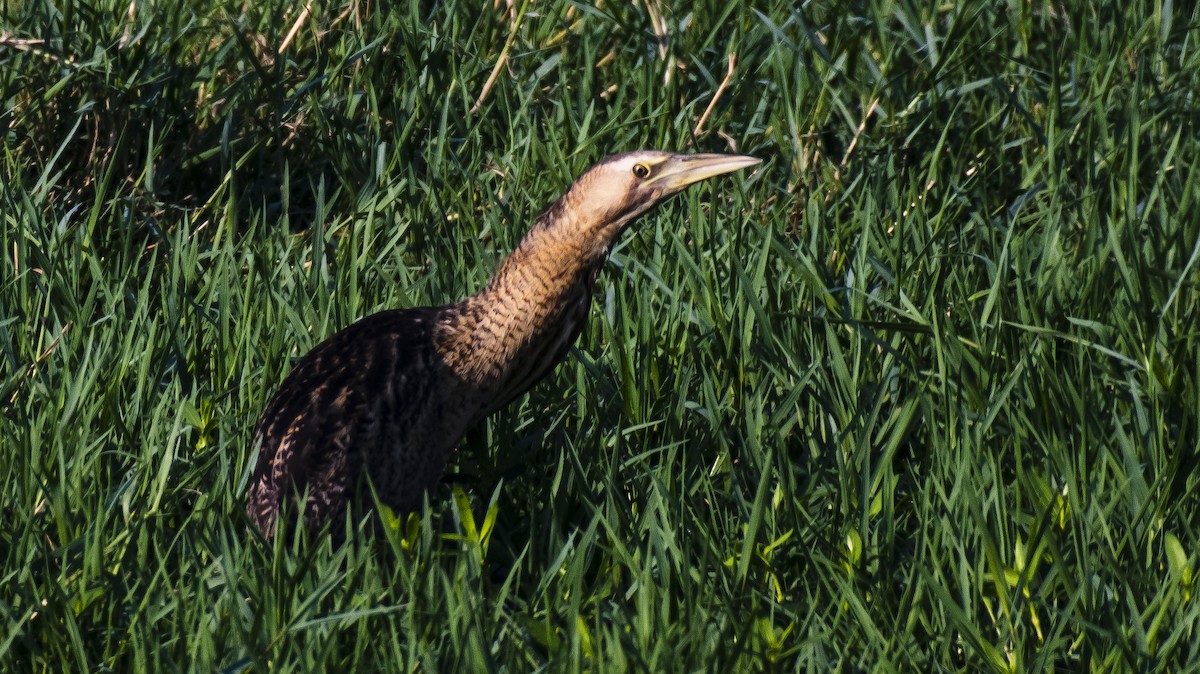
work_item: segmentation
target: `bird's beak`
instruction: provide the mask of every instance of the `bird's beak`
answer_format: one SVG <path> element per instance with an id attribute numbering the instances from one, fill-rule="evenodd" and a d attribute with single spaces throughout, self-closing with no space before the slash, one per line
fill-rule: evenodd
<path id="1" fill-rule="evenodd" d="M 679 154 L 670 156 L 647 183 L 647 186 L 660 187 L 667 193 L 673 193 L 687 186 L 705 179 L 758 164 L 761 160 L 752 156 L 716 154 Z"/>

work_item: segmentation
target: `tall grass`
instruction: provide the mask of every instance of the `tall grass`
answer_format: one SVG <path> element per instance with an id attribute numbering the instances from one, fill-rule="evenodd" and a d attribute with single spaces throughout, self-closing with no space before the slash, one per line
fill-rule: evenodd
<path id="1" fill-rule="evenodd" d="M 0 3 L 0 223 L 0 669 L 7 671 L 1104 671 L 1191 670 L 1200 665 L 1196 587 L 1200 422 L 1200 182 L 1192 177 L 1200 147 L 1200 15 L 1186 3 L 1027 3 L 920 6 L 904 3 L 519 3 L 303 4 L 293 3 Z M 381 308 L 446 302 L 478 289 L 537 212 L 595 159 L 637 147 L 753 153 L 766 161 L 753 175 L 715 180 L 657 209 L 620 242 L 600 280 L 589 329 L 555 375 L 467 436 L 449 478 L 413 520 L 353 534 L 343 547 L 294 529 L 265 544 L 241 515 L 253 421 L 294 358 L 341 326 Z"/>

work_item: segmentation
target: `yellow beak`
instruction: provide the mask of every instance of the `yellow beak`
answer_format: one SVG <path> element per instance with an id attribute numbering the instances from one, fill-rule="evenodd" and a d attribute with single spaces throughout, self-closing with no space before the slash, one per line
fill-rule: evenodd
<path id="1" fill-rule="evenodd" d="M 647 182 L 646 187 L 660 187 L 666 192 L 675 192 L 687 186 L 705 179 L 758 164 L 761 160 L 752 156 L 716 154 L 678 154 L 670 156 Z"/>

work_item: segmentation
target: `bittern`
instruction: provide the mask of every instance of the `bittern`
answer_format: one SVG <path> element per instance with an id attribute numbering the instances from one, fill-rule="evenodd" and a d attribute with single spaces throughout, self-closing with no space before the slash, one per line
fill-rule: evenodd
<path id="1" fill-rule="evenodd" d="M 381 502 L 402 514 L 420 508 L 425 491 L 439 481 L 450 454 L 468 428 L 527 391 L 563 360 L 585 324 L 597 274 L 617 238 L 639 215 L 695 182 L 757 164 L 760 160 L 750 156 L 639 151 L 609 157 L 583 173 L 555 203 L 545 209 L 482 291 L 459 302 L 443 306 L 390 310 L 364 317 L 317 345 L 295 365 L 266 407 L 253 435 L 259 454 L 248 492 L 247 514 L 267 537 L 273 537 L 281 507 L 290 497 L 301 503 L 307 526 L 314 529 L 327 520 L 340 532 L 347 507 L 370 479 Z"/>

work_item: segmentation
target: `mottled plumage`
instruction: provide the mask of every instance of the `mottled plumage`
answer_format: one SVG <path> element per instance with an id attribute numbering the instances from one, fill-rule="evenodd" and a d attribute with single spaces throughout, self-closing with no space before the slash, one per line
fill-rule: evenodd
<path id="1" fill-rule="evenodd" d="M 595 276 L 620 232 L 650 207 L 696 181 L 759 163 L 755 158 L 732 155 L 680 155 L 649 151 L 612 156 L 585 172 L 561 198 L 544 211 L 481 293 L 451 305 L 386 311 L 363 318 L 320 343 L 298 362 L 266 407 L 253 436 L 260 455 L 248 491 L 247 513 L 264 535 L 273 536 L 281 504 L 294 495 L 306 495 L 304 518 L 313 527 L 329 520 L 338 529 L 364 475 L 370 479 L 382 501 L 401 513 L 419 508 L 425 490 L 437 483 L 452 450 L 470 426 L 524 393 L 564 358 L 585 323 Z"/>

